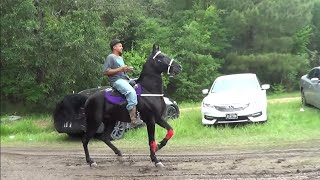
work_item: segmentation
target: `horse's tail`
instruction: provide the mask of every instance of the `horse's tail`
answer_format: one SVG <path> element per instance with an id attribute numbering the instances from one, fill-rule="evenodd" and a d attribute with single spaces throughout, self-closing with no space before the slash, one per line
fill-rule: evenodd
<path id="1" fill-rule="evenodd" d="M 69 133 L 80 133 L 84 131 L 85 131 L 86 124 L 84 110 L 85 103 L 87 99 L 87 97 L 83 95 L 77 94 L 69 94 L 64 97 L 61 101 L 57 103 L 55 109 L 53 113 L 54 126 L 55 128 L 58 132 Z"/>

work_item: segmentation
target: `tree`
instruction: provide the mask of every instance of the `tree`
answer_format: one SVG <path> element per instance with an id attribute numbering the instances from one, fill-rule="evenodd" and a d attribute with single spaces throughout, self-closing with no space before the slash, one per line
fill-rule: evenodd
<path id="1" fill-rule="evenodd" d="M 2 25 L 1 38 L 1 68 L 5 70 L 2 75 L 1 85 L 2 89 L 1 95 L 11 100 L 23 102 L 29 105 L 36 105 L 46 107 L 53 107 L 54 103 L 58 99 L 67 93 L 94 86 L 101 82 L 102 77 L 101 52 L 104 52 L 107 44 L 104 38 L 105 31 L 102 29 L 100 18 L 100 12 L 83 10 L 75 4 L 65 5 L 74 1 L 64 1 L 64 5 L 57 3 L 48 4 L 37 1 L 34 4 L 32 0 L 21 0 L 17 2 L 6 1 L 1 4 L 6 11 L 2 15 L 3 21 L 1 21 Z M 65 7 L 70 7 L 70 9 L 65 9 Z"/>

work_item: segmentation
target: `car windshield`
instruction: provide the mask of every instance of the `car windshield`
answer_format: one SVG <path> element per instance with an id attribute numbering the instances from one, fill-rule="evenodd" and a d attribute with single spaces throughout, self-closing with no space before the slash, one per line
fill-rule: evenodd
<path id="1" fill-rule="evenodd" d="M 233 76 L 235 77 L 219 78 L 217 79 L 214 84 L 212 88 L 211 93 L 229 92 L 236 91 L 241 91 L 256 90 L 260 88 L 257 79 L 254 77 L 247 77 L 249 76 L 244 77 L 238 76 Z"/>

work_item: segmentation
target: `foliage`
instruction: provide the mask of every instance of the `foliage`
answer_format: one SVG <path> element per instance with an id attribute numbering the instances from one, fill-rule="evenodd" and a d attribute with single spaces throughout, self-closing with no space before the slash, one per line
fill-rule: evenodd
<path id="1" fill-rule="evenodd" d="M 285 92 L 286 89 L 283 85 L 279 84 L 274 84 L 272 87 L 273 91 L 275 94 L 279 94 Z"/>
<path id="2" fill-rule="evenodd" d="M 75 92 L 100 85 L 106 85 L 106 78 L 101 73 L 103 61 L 110 52 L 108 44 L 112 38 L 119 38 L 124 40 L 124 58 L 127 64 L 134 66 L 135 70 L 130 77 L 138 77 L 142 65 L 149 54 L 153 43 L 161 45 L 161 50 L 182 64 L 183 72 L 176 78 L 164 78 L 166 95 L 181 101 L 195 101 L 201 98 L 201 89 L 208 88 L 214 79 L 221 74 L 252 71 L 256 72 L 263 81 L 284 86 L 286 90 L 293 90 L 297 88 L 297 81 L 300 75 L 306 73 L 307 69 L 320 63 L 320 13 L 320 0 L 174 0 L 170 1 L 162 0 L 108 0 L 104 1 L 88 0 L 54 0 L 50 1 L 28 0 L 2 0 L 0 4 L 1 10 L 1 60 L 0 64 L 1 72 L 1 95 L 2 101 L 18 104 L 23 104 L 34 110 L 43 111 L 51 110 L 56 102 L 67 93 Z M 309 65 L 305 62 L 309 58 Z"/>
<path id="3" fill-rule="evenodd" d="M 253 55 L 255 54 L 248 55 L 244 55 L 230 54 L 226 57 L 226 62 L 223 70 L 227 73 L 256 73 L 262 84 L 268 83 L 276 87 L 282 86 L 285 90 L 290 90 L 297 89 L 299 84 L 297 83 L 299 78 L 307 72 L 308 68 L 308 62 L 306 58 L 302 56 L 287 54 L 270 53 L 266 54 Z"/>
<path id="4" fill-rule="evenodd" d="M 55 101 L 63 95 L 67 93 L 96 85 L 101 80 L 101 58 L 100 53 L 105 51 L 106 40 L 102 38 L 104 31 L 100 25 L 100 14 L 96 12 L 85 11 L 81 10 L 64 12 L 61 8 L 60 14 L 53 14 L 54 9 L 59 7 L 52 7 L 49 10 L 49 4 L 35 4 L 31 0 L 27 1 L 20 0 L 20 2 L 13 3 L 9 1 L 1 2 L 7 9 L 12 8 L 12 11 L 7 11 L 3 16 L 1 34 L 1 54 L 2 56 L 1 61 L 2 77 L 1 86 L 2 88 L 1 95 L 6 97 L 10 100 L 19 101 L 29 105 L 34 104 L 45 108 L 52 107 Z"/>

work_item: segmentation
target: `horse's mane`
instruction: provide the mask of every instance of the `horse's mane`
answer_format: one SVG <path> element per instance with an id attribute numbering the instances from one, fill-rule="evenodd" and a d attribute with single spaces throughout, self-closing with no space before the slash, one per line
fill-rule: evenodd
<path id="1" fill-rule="evenodd" d="M 150 60 L 151 62 L 153 55 L 153 51 L 149 56 L 146 61 L 143 65 L 141 72 L 138 79 L 137 78 L 137 82 L 141 82 L 144 78 L 144 77 L 149 76 L 157 76 L 157 77 L 159 76 L 151 72 L 146 71 L 148 70 L 147 66 L 149 62 L 150 64 Z"/>

